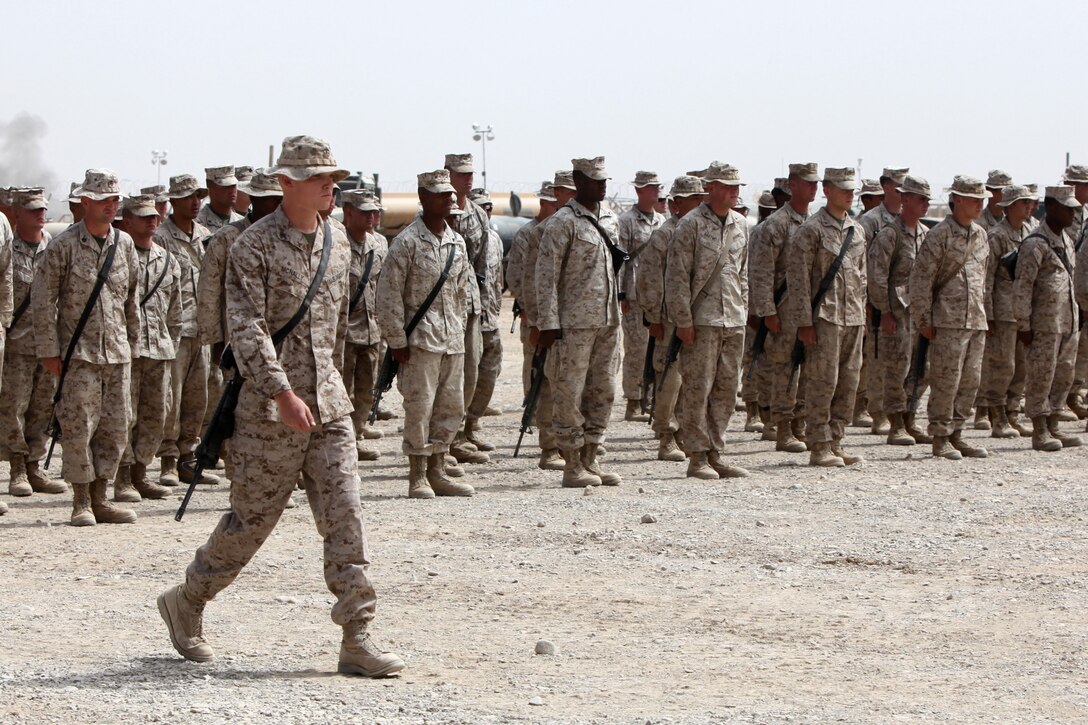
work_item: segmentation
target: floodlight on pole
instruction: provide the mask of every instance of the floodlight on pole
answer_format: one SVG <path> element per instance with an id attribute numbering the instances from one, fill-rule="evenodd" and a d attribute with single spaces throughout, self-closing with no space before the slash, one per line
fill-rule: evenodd
<path id="1" fill-rule="evenodd" d="M 152 150 L 152 156 L 151 163 L 156 166 L 157 172 L 156 183 L 157 185 L 161 184 L 161 167 L 167 164 L 168 150 L 163 150 L 156 149 Z"/>
<path id="2" fill-rule="evenodd" d="M 478 141 L 482 143 L 481 162 L 482 171 L 481 176 L 481 187 L 487 190 L 486 151 L 486 142 L 496 139 L 491 124 L 484 125 L 484 124 L 473 123 L 472 128 L 474 133 L 472 137 L 474 141 Z"/>

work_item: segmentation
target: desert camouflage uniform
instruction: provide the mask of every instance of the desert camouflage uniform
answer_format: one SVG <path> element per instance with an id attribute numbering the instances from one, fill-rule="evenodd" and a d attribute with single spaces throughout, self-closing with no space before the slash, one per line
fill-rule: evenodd
<path id="1" fill-rule="evenodd" d="M 814 325 L 817 335 L 817 344 L 805 346 L 805 363 L 808 368 L 805 405 L 806 439 L 810 444 L 843 440 L 845 427 L 851 420 L 860 375 L 866 296 L 866 236 L 862 226 L 849 217 L 840 222 L 824 207 L 808 218 L 792 236 L 786 248 L 786 268 L 789 292 L 787 307 L 791 330 Z M 813 312 L 811 302 L 822 279 L 839 253 L 850 228 L 855 229 L 850 248 L 818 308 Z"/>
<path id="2" fill-rule="evenodd" d="M 533 229 L 541 223 L 535 218 L 519 228 L 512 241 L 506 264 L 505 280 L 512 295 L 524 312 L 525 289 L 522 281 L 527 269 L 526 264 L 529 240 Z M 523 315 L 519 322 L 519 335 L 522 348 L 522 373 L 523 393 L 527 395 L 531 382 L 531 374 L 532 358 L 535 353 L 535 347 L 529 341 L 529 326 Z"/>
<path id="3" fill-rule="evenodd" d="M 537 268 L 541 247 L 541 241 L 545 231 L 555 218 L 553 214 L 530 231 L 526 239 L 526 246 L 521 285 L 523 295 L 521 302 L 526 315 L 526 326 L 540 328 L 538 322 Z M 553 407 L 552 384 L 550 376 L 546 374 L 541 386 L 535 414 L 537 425 L 539 447 L 545 451 L 558 449 L 553 428 Z M 557 354 L 553 348 L 548 354 L 549 360 Z"/>
<path id="4" fill-rule="evenodd" d="M 477 385 L 483 344 L 480 326 L 480 316 L 486 303 L 485 296 L 487 292 L 486 284 L 481 286 L 476 280 L 486 279 L 487 248 L 490 240 L 487 212 L 469 198 L 457 222 L 456 232 L 466 247 L 470 273 L 465 288 L 469 297 L 465 329 L 463 399 L 466 403 L 472 400 Z"/>
<path id="5" fill-rule="evenodd" d="M 343 378 L 354 407 L 352 419 L 357 434 L 361 435 L 372 407 L 378 370 L 381 335 L 376 317 L 376 290 L 384 260 L 388 252 L 388 242 L 380 235 L 372 232 L 366 234 L 363 240 L 357 241 L 351 238 L 351 269 L 349 290 L 352 298 L 357 294 L 366 266 L 366 257 L 371 256 L 371 268 L 365 290 L 360 294 L 354 308 L 350 310 L 344 358 Z"/>
<path id="6" fill-rule="evenodd" d="M 724 223 L 705 202 L 680 220 L 668 248 L 665 277 L 666 306 L 676 327 L 695 327 L 695 344 L 681 349 L 679 361 L 684 384 L 680 392 L 679 417 L 685 453 L 723 452 L 725 443 L 725 433 L 735 405 L 747 318 L 748 294 L 748 229 L 744 216 L 730 210 Z"/>
<path id="7" fill-rule="evenodd" d="M 368 622 L 374 615 L 375 593 L 368 577 L 369 555 L 361 512 L 354 430 L 350 418 L 351 404 L 336 364 L 342 359 L 347 320 L 350 249 L 346 237 L 331 227 L 332 243 L 327 269 L 307 315 L 292 329 L 277 354 L 270 337 L 298 311 L 319 265 L 325 238 L 324 224 L 319 224 L 313 243 L 291 225 L 280 209 L 247 228 L 229 250 L 226 286 L 227 333 L 241 373 L 245 378 L 236 410 L 236 430 L 231 442 L 237 471 L 231 487 L 230 507 L 188 568 L 183 593 L 192 602 L 206 602 L 231 583 L 269 536 L 302 474 L 316 527 L 324 542 L 324 573 L 327 586 L 337 599 L 331 618 L 339 625 Z M 275 396 L 290 389 L 308 406 L 317 424 L 310 432 L 297 432 L 280 422 Z"/>
<path id="8" fill-rule="evenodd" d="M 213 211 L 210 204 L 205 204 L 199 211 L 195 221 L 207 229 L 209 234 L 217 232 L 226 225 L 246 219 L 232 209 L 226 219 L 222 217 Z"/>
<path id="9" fill-rule="evenodd" d="M 633 207 L 619 216 L 617 224 L 618 239 L 614 239 L 620 247 L 628 252 L 630 259 L 621 269 L 620 298 L 628 303 L 628 311 L 622 315 L 623 342 L 622 387 L 624 397 L 628 400 L 640 401 L 642 379 L 648 336 L 637 297 L 637 283 L 642 255 L 645 251 L 652 233 L 664 223 L 665 216 L 655 210 L 645 214 Z"/>
<path id="10" fill-rule="evenodd" d="M 964 228 L 950 215 L 930 231 L 916 258 L 909 285 L 912 312 L 918 328 L 935 327 L 936 331 L 928 350 L 928 378 L 931 389 L 927 410 L 929 435 L 947 437 L 957 430 L 962 430 L 965 418 L 969 415 L 979 383 L 987 326 L 986 311 L 990 294 L 986 286 L 990 251 L 986 232 L 976 224 Z"/>
<path id="11" fill-rule="evenodd" d="M 578 450 L 587 444 L 600 444 L 606 431 L 615 393 L 614 380 L 620 318 L 616 276 L 613 272 L 611 255 L 604 239 L 590 220 L 595 219 L 615 240 L 617 228 L 616 216 L 602 204 L 598 216 L 576 201 L 572 200 L 549 219 L 540 242 L 536 271 L 536 323 L 540 330 L 562 330 L 562 337 L 550 349 L 545 369 L 552 389 L 552 424 L 557 447 L 566 451 Z"/>
<path id="12" fill-rule="evenodd" d="M 1078 296 L 1078 304 L 1081 311 L 1088 309 L 1085 305 L 1088 299 L 1082 300 L 1080 290 L 1083 285 L 1088 291 L 1088 275 L 1083 284 L 1076 277 L 1088 274 L 1088 258 L 1083 265 L 1081 251 L 1088 247 L 1085 242 L 1088 237 L 1088 228 L 1085 228 L 1082 222 L 1084 211 L 1082 207 L 1075 210 L 1074 223 L 1065 232 L 1074 243 L 1075 257 L 1075 290 Z M 1088 378 L 1088 335 L 1080 334 L 1079 339 L 1074 381 L 1071 394 L 1083 395 L 1085 383 Z M 1038 224 L 1037 220 L 1031 218 L 1037 224 L 1032 227 L 1033 232 Z M 1083 325 L 1083 313 L 1081 317 Z"/>
<path id="13" fill-rule="evenodd" d="M 204 254 L 204 241 L 209 235 L 208 229 L 194 221 L 192 237 L 181 231 L 169 216 L 152 237 L 159 246 L 169 246 L 172 255 L 179 265 L 181 276 L 180 300 L 182 317 L 180 342 L 170 375 L 170 401 L 163 440 L 158 452 L 160 456 L 185 459 L 193 454 L 199 442 L 208 402 L 208 385 L 210 356 L 199 335 L 197 305 L 199 281 Z"/>
<path id="14" fill-rule="evenodd" d="M 1017 406 L 1024 389 L 1026 369 L 1024 346 L 1018 342 L 1016 316 L 1013 307 L 1013 281 L 1007 270 L 999 261 L 1005 255 L 1019 248 L 1023 239 L 1032 232 L 1026 222 L 1019 231 L 1012 229 L 1006 217 L 987 231 L 990 253 L 987 286 L 991 293 L 987 317 L 992 329 L 987 334 L 978 394 L 976 398 L 976 405 L 1010 407 Z"/>
<path id="15" fill-rule="evenodd" d="M 667 432 L 675 433 L 679 428 L 675 408 L 681 387 L 682 378 L 679 364 L 672 364 L 667 379 L 661 379 L 667 356 L 667 348 L 676 329 L 665 303 L 667 257 L 679 220 L 676 216 L 670 216 L 651 235 L 648 245 L 640 256 L 639 274 L 636 281 L 638 306 L 642 314 L 650 324 L 662 324 L 664 336 L 655 343 L 653 364 L 658 377 L 659 388 L 654 392 L 654 418 L 651 424 L 653 430 L 659 437 Z"/>
<path id="16" fill-rule="evenodd" d="M 988 232 L 1004 220 L 1004 215 L 998 217 L 991 212 L 990 208 L 986 207 L 983 211 L 979 218 L 975 223 L 982 227 L 986 231 Z"/>
<path id="17" fill-rule="evenodd" d="M 795 295 L 787 289 L 776 307 L 774 300 L 774 291 L 786 283 L 788 258 L 792 249 L 790 239 L 800 226 L 809 218 L 808 214 L 797 213 L 788 203 L 773 213 L 761 224 L 757 242 L 751 246 L 749 262 L 749 290 L 750 314 L 761 318 L 778 315 L 782 324 L 781 333 L 768 332 L 763 353 L 756 366 L 765 373 L 766 398 L 760 398 L 760 408 L 771 408 L 772 423 L 777 424 L 802 415 L 807 374 L 803 364 L 794 387 L 788 390 L 791 368 L 790 360 L 796 337 L 796 328 L 791 327 L 791 317 L 788 313 L 790 301 Z M 810 300 L 801 300 L 806 305 Z"/>
<path id="18" fill-rule="evenodd" d="M 63 476 L 69 483 L 84 484 L 114 477 L 127 442 L 130 417 L 130 371 L 139 331 L 136 295 L 139 265 L 132 239 L 125 233 L 112 230 L 101 247 L 82 221 L 68 228 L 50 242 L 39 265 L 32 286 L 31 311 L 34 321 L 34 337 L 38 358 L 63 357 L 111 245 L 118 245 L 107 280 L 73 352 L 56 413 L 63 432 Z"/>
<path id="19" fill-rule="evenodd" d="M 924 242 L 928 229 L 919 221 L 913 229 L 908 230 L 900 217 L 896 217 L 893 222 L 879 231 L 876 238 L 869 246 L 867 265 L 868 300 L 882 315 L 894 318 L 896 325 L 895 335 L 880 331 L 874 376 L 881 383 L 883 407 L 885 414 L 908 413 L 907 392 L 904 385 L 909 374 L 917 331 L 912 323 L 909 305 L 909 280 L 917 252 Z M 924 385 L 919 382 L 919 398 Z"/>
<path id="20" fill-rule="evenodd" d="M 867 323 L 864 328 L 863 356 L 858 397 L 864 399 L 856 401 L 856 408 L 860 408 L 862 403 L 867 411 L 875 418 L 886 413 L 883 399 L 884 385 L 884 377 L 881 373 L 877 348 L 880 339 L 884 336 L 882 331 L 874 333 L 871 319 L 867 313 Z M 867 245 L 871 245 L 879 231 L 893 223 L 899 217 L 887 209 L 883 202 L 876 207 L 862 215 L 858 220 L 866 234 Z"/>
<path id="21" fill-rule="evenodd" d="M 19 319 L 7 328 L 7 341 L 4 353 L 2 395 L 0 395 L 0 458 L 10 461 L 13 455 L 21 455 L 29 462 L 37 463 L 45 456 L 47 443 L 45 432 L 51 413 L 52 398 L 57 379 L 40 365 L 35 344 L 33 313 L 28 305 Z M 16 236 L 12 245 L 12 261 L 13 299 L 17 308 L 30 299 L 31 287 L 37 269 L 44 257 L 44 252 L 50 240 L 48 233 L 43 232 L 44 239 L 37 244 L 27 243 Z"/>
<path id="22" fill-rule="evenodd" d="M 482 345 L 478 379 L 474 395 L 470 400 L 466 399 L 466 419 L 472 423 L 481 417 L 491 401 L 502 366 L 503 349 L 500 328 L 500 321 L 503 284 L 503 271 L 502 267 L 503 247 L 501 238 L 495 230 L 488 228 L 489 240 L 486 249 L 486 293 L 481 294 L 482 302 L 482 312 L 480 318 Z"/>
<path id="23" fill-rule="evenodd" d="M 447 452 L 464 414 L 463 383 L 466 344 L 465 327 L 468 315 L 466 292 L 476 286 L 463 239 L 447 225 L 440 239 L 427 228 L 421 217 L 417 218 L 390 243 L 377 286 L 377 320 L 383 338 L 391 349 L 410 347 L 410 361 L 400 365 L 397 380 L 404 402 L 403 452 L 411 456 L 426 456 Z M 447 282 L 408 339 L 403 330 L 435 285 L 452 249 L 456 251 Z"/>
<path id="24" fill-rule="evenodd" d="M 1020 245 L 1013 291 L 1013 307 L 1019 330 L 1033 332 L 1033 340 L 1027 351 L 1026 415 L 1030 418 L 1057 413 L 1064 405 L 1073 381 L 1079 332 L 1078 308 L 1074 298 L 1073 279 L 1074 250 L 1072 240 L 1064 233 L 1056 234 L 1045 222 Z"/>
<path id="25" fill-rule="evenodd" d="M 6 216 L 0 213 L 0 375 L 2 375 L 6 330 L 10 324 L 13 312 L 13 292 L 12 247 L 14 235 Z"/>
<path id="26" fill-rule="evenodd" d="M 152 243 L 150 250 L 136 249 L 139 267 L 137 292 L 139 332 L 136 348 L 139 357 L 133 360 L 131 376 L 131 423 L 129 441 L 122 459 L 123 464 L 139 463 L 146 466 L 152 461 L 162 441 L 168 406 L 169 377 L 180 336 L 181 318 L 180 292 L 181 278 L 180 266 L 171 253 L 169 261 L 165 249 Z M 150 298 L 143 302 L 167 265 L 162 281 Z"/>

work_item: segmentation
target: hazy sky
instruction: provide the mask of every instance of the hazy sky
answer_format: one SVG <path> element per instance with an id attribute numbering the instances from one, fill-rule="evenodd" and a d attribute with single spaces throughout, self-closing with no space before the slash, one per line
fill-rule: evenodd
<path id="1" fill-rule="evenodd" d="M 1019 182 L 1056 183 L 1068 151 L 1074 161 L 1088 162 L 1088 139 L 1081 125 L 1088 109 L 1079 74 L 1081 38 L 1088 12 L 1080 3 L 948 2 L 589 2 L 338 2 L 271 0 L 168 3 L 120 1 L 3 3 L 0 66 L 6 70 L 0 125 L 24 112 L 45 121 L 41 159 L 61 183 L 81 178 L 86 167 L 109 167 L 119 174 L 126 192 L 155 181 L 151 149 L 170 151 L 163 177 L 224 164 L 266 165 L 269 146 L 289 135 L 306 133 L 328 139 L 341 166 L 379 173 L 387 191 L 410 191 L 416 173 L 440 167 L 445 152 L 480 152 L 470 130 L 472 122 L 492 123 L 497 138 L 487 148 L 489 186 L 496 191 L 533 188 L 575 156 L 605 155 L 616 184 L 626 184 L 637 169 L 652 169 L 668 179 L 717 159 L 737 165 L 750 186 L 745 196 L 769 184 L 790 160 L 849 167 L 862 159 L 863 176 L 877 177 L 883 165 L 908 165 L 940 190 L 956 172 L 983 176 L 990 167 L 1006 168 Z M 8 126 L 0 126 L 0 176 L 34 153 Z"/>

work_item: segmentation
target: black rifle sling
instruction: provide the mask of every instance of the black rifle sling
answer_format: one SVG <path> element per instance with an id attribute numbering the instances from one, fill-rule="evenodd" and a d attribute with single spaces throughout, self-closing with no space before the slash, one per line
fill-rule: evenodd
<path id="1" fill-rule="evenodd" d="M 7 329 L 10 330 L 14 329 L 28 308 L 30 303 L 31 296 L 29 287 L 23 299 L 15 310 L 10 324 Z"/>
<path id="2" fill-rule="evenodd" d="M 325 276 L 331 251 L 332 241 L 331 226 L 326 219 L 323 229 L 324 238 L 320 262 L 314 277 L 300 306 L 292 318 L 273 334 L 271 339 L 274 347 L 278 348 L 290 333 L 307 314 L 318 289 Z"/>
<path id="3" fill-rule="evenodd" d="M 141 308 L 150 300 L 160 287 L 169 269 L 169 266 L 172 260 L 172 256 L 169 247 L 164 244 L 163 249 L 165 249 L 166 255 L 163 267 L 154 284 L 140 301 Z"/>
<path id="4" fill-rule="evenodd" d="M 356 290 L 352 296 L 349 305 L 349 315 L 353 312 L 361 299 L 370 278 L 371 274 L 374 256 L 374 249 L 367 252 L 364 270 L 361 278 Z"/>
<path id="5" fill-rule="evenodd" d="M 70 339 L 62 363 L 62 372 L 53 401 L 58 402 L 60 398 L 63 384 L 63 378 L 69 366 L 73 353 L 100 295 L 101 290 L 105 283 L 111 270 L 119 243 L 119 231 L 115 229 L 113 242 L 98 272 L 96 281 Z"/>
<path id="6" fill-rule="evenodd" d="M 450 250 L 443 269 L 437 281 L 421 305 L 414 314 L 405 329 L 406 340 L 412 333 L 424 316 L 435 300 L 448 279 L 456 253 L 456 245 L 451 245 Z"/>
<path id="7" fill-rule="evenodd" d="M 851 226 L 847 231 L 846 237 L 837 256 L 829 267 L 819 284 L 817 291 L 812 300 L 812 311 L 814 316 L 838 272 L 853 241 L 855 227 Z"/>
<path id="8" fill-rule="evenodd" d="M 587 214 L 585 218 L 589 220 L 599 232 L 613 256 L 620 256 L 624 262 L 629 261 L 630 256 L 627 251 L 618 246 L 612 239 L 608 233 L 600 224 L 597 218 Z"/>

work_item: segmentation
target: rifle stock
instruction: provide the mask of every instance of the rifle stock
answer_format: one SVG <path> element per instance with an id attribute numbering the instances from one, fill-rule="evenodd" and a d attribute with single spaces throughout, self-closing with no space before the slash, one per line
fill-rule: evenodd
<path id="1" fill-rule="evenodd" d="M 547 355 L 547 349 L 542 349 L 534 355 L 532 363 L 532 381 L 528 392 L 523 402 L 524 409 L 522 415 L 518 440 L 515 447 L 513 458 L 518 457 L 523 439 L 525 434 L 531 430 L 531 424 L 538 402 L 545 376 L 544 367 Z"/>
<path id="2" fill-rule="evenodd" d="M 652 387 L 656 396 L 656 373 L 653 365 L 653 361 L 656 343 L 656 338 L 651 335 L 648 338 L 645 355 L 641 389 L 640 404 L 641 413 L 648 413 L 652 407 L 649 402 L 651 396 L 650 391 Z"/>
<path id="3" fill-rule="evenodd" d="M 924 378 L 929 344 L 929 339 L 919 334 L 916 344 L 910 372 L 908 379 L 910 383 L 910 393 L 907 400 L 908 409 L 911 414 L 915 412 L 920 394 L 921 382 Z"/>
<path id="4" fill-rule="evenodd" d="M 387 347 L 383 359 L 376 382 L 375 387 L 372 392 L 374 396 L 374 401 L 368 419 L 368 424 L 374 424 L 376 421 L 382 396 L 391 389 L 393 381 L 399 369 L 399 363 L 393 358 L 391 349 Z"/>

